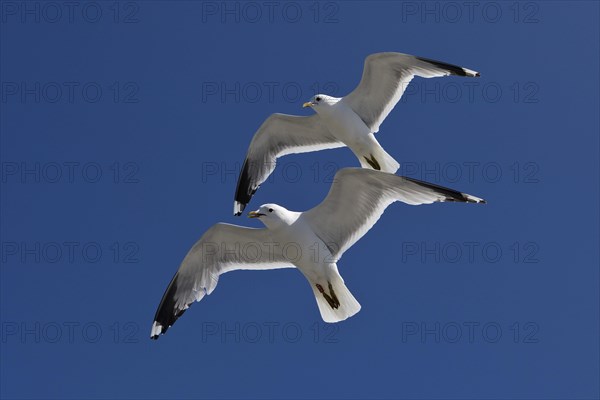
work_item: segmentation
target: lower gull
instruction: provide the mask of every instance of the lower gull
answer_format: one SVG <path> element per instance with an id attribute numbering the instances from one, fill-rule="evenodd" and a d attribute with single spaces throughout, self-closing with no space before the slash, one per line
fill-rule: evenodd
<path id="1" fill-rule="evenodd" d="M 433 184 L 376 170 L 356 168 L 344 168 L 335 175 L 334 182 L 325 200 L 314 208 L 304 212 L 294 212 L 275 204 L 266 204 L 248 214 L 249 218 L 257 218 L 267 227 L 257 229 L 221 223 L 214 225 L 193 245 L 167 288 L 156 313 L 150 336 L 155 339 L 164 334 L 194 301 L 199 301 L 214 290 L 221 274 L 235 270 L 265 270 L 283 268 L 297 268 L 304 275 L 313 291 L 322 319 L 330 323 L 342 321 L 356 314 L 362 308 L 348 289 L 338 271 L 337 262 L 346 251 L 371 229 L 391 203 L 398 201 L 411 205 L 429 204 L 435 202 L 449 202 L 486 203 L 483 199 Z M 314 244 L 323 246 L 326 250 L 315 257 Z M 287 243 L 293 243 L 296 251 L 283 251 Z"/>

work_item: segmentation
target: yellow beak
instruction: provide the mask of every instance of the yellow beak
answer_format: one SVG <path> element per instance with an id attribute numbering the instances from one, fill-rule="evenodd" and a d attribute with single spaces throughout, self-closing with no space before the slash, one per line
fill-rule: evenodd
<path id="1" fill-rule="evenodd" d="M 257 218 L 264 215 L 265 214 L 260 213 L 256 211 L 252 211 L 248 213 L 248 218 Z"/>
<path id="2" fill-rule="evenodd" d="M 313 105 L 313 103 L 311 102 L 305 102 L 302 107 L 304 108 L 308 107 L 312 107 Z"/>

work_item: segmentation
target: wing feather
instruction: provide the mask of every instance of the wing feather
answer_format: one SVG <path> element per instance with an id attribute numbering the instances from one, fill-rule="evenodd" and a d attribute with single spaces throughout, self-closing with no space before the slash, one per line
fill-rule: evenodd
<path id="1" fill-rule="evenodd" d="M 367 57 L 364 64 L 363 74 L 359 85 L 348 95 L 343 99 L 362 119 L 372 132 L 377 132 L 381 124 L 398 102 L 414 76 L 427 78 L 454 75 L 474 77 L 479 76 L 478 72 L 442 62 L 401 53 L 388 52 L 373 54 Z"/>
<path id="2" fill-rule="evenodd" d="M 220 275 L 229 271 L 246 269 L 261 270 L 293 267 L 274 246 L 265 246 L 264 243 L 273 243 L 271 235 L 267 229 L 256 229 L 221 223 L 213 226 L 194 244 L 187 254 L 165 292 L 157 310 L 152 328 L 151 337 L 156 340 L 160 334 L 164 334 L 194 301 L 199 301 L 206 295 L 210 295 L 216 286 Z"/>
<path id="3" fill-rule="evenodd" d="M 374 170 L 355 168 L 346 168 L 341 170 L 335 175 L 333 184 L 325 200 L 317 206 L 303 214 L 314 231 L 329 248 L 334 258 L 339 259 L 345 251 L 369 231 L 382 215 L 389 204 L 399 201 L 412 205 L 429 204 L 435 202 L 455 201 L 459 202 L 484 203 L 484 200 L 452 189 L 409 178 Z"/>
<path id="4" fill-rule="evenodd" d="M 295 116 L 283 114 L 272 114 L 261 126 L 255 134 L 251 142 L 238 179 L 234 205 L 234 215 L 240 215 L 260 185 L 265 181 L 275 168 L 277 158 L 288 154 L 309 152 L 345 146 L 342 142 L 338 141 L 320 121 L 317 114 L 309 116 Z"/>

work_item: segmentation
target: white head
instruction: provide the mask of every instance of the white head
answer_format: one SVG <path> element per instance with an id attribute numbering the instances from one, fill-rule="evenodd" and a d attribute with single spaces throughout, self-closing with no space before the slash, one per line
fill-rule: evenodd
<path id="1" fill-rule="evenodd" d="M 286 225 L 292 224 L 297 218 L 299 214 L 288 210 L 283 207 L 276 204 L 263 204 L 258 210 L 249 212 L 248 215 L 249 218 L 258 218 L 267 228 L 271 229 Z"/>
<path id="2" fill-rule="evenodd" d="M 312 97 L 309 101 L 303 104 L 303 107 L 309 107 L 313 108 L 316 112 L 320 112 L 327 108 L 332 106 L 336 104 L 341 98 L 338 98 L 322 94 L 317 94 Z"/>

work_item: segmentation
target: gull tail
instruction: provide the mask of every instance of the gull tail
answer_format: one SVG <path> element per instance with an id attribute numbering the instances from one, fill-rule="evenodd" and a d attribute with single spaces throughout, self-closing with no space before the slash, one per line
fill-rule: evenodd
<path id="1" fill-rule="evenodd" d="M 394 174 L 399 168 L 400 164 L 390 155 L 374 140 L 374 142 L 370 149 L 359 152 L 355 152 L 355 154 L 358 158 L 362 167 L 366 168 Z"/>
<path id="2" fill-rule="evenodd" d="M 322 319 L 328 323 L 334 323 L 342 321 L 354 315 L 360 311 L 361 306 L 345 285 L 344 281 L 336 270 L 335 273 L 330 276 L 328 281 L 323 280 L 318 282 L 309 281 L 312 287 Z"/>

